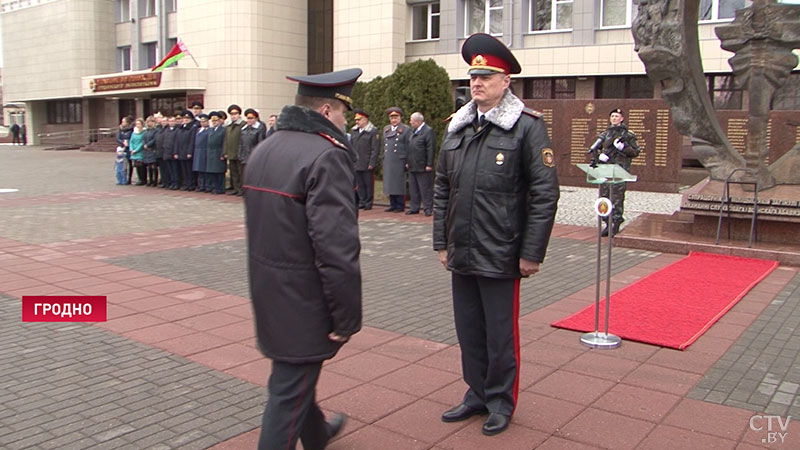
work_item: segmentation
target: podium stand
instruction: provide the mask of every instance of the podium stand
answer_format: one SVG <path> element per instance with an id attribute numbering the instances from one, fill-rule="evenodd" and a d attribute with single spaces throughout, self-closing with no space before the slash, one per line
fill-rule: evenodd
<path id="1" fill-rule="evenodd" d="M 612 245 L 613 237 L 611 233 L 613 229 L 612 223 L 613 203 L 613 189 L 609 189 L 609 198 L 607 203 L 599 200 L 596 206 L 598 233 L 597 244 L 595 319 L 594 332 L 583 333 L 580 339 L 581 343 L 592 348 L 609 349 L 619 347 L 622 341 L 618 336 L 608 333 L 610 302 L 610 284 L 612 261 Z M 587 182 L 592 185 L 615 184 L 637 181 L 637 177 L 616 164 L 599 164 L 595 167 L 585 164 L 576 164 L 579 168 L 587 174 Z M 602 334 L 599 330 L 600 286 L 601 273 L 602 217 L 609 217 L 608 227 L 609 235 L 607 250 L 606 289 L 605 326 Z"/>

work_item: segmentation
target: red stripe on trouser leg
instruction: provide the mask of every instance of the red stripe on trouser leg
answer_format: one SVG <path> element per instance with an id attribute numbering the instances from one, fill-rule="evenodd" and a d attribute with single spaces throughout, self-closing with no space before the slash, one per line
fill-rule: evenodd
<path id="1" fill-rule="evenodd" d="M 298 411 L 306 392 L 308 389 L 308 385 L 309 369 L 306 369 L 306 372 L 303 378 L 303 386 L 301 394 L 298 398 L 293 410 L 292 415 L 292 420 L 290 424 L 289 437 L 286 449 L 289 450 L 291 449 L 293 440 L 293 436 L 295 432 L 295 427 L 297 420 Z M 515 397 L 516 399 L 516 392 Z"/>
<path id="2" fill-rule="evenodd" d="M 521 367 L 520 348 L 519 312 L 520 304 L 520 279 L 516 279 L 514 287 L 513 318 L 513 325 L 514 347 L 516 363 L 516 373 L 514 383 L 513 393 L 514 411 L 516 408 L 518 398 L 520 371 Z"/>

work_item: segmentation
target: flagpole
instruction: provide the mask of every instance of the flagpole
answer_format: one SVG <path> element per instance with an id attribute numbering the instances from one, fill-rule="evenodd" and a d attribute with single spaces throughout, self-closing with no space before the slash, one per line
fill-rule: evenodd
<path id="1" fill-rule="evenodd" d="M 180 49 L 191 57 L 197 68 L 199 65 L 196 60 L 193 56 L 188 50 L 188 48 L 182 40 L 183 39 L 178 39 L 176 43 L 178 44 Z"/>

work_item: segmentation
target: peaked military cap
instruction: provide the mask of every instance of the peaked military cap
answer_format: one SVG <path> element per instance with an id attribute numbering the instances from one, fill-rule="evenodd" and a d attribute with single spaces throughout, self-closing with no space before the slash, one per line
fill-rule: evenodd
<path id="1" fill-rule="evenodd" d="M 231 104 L 227 109 L 228 114 L 229 113 L 232 113 L 232 111 L 236 111 L 237 113 L 241 113 L 241 107 L 235 104 Z"/>
<path id="2" fill-rule="evenodd" d="M 209 114 L 202 113 L 197 116 L 197 119 L 202 120 L 208 120 L 210 116 L 209 115 Z"/>
<path id="3" fill-rule="evenodd" d="M 193 108 L 198 107 L 201 109 L 205 108 L 204 107 L 203 104 L 199 101 L 194 101 L 193 103 L 192 101 L 190 108 Z"/>
<path id="4" fill-rule="evenodd" d="M 623 111 L 619 108 L 614 108 L 616 109 L 613 109 L 609 112 L 609 116 L 615 113 L 617 113 L 624 116 L 624 115 Z"/>
<path id="5" fill-rule="evenodd" d="M 467 38 L 462 47 L 462 57 L 470 66 L 468 73 L 471 75 L 488 75 L 496 73 L 513 74 L 517 74 L 521 72 L 521 67 L 511 51 L 502 42 L 488 34 L 482 33 L 476 33 Z"/>
<path id="6" fill-rule="evenodd" d="M 214 117 L 221 118 L 222 116 L 220 111 L 212 111 L 208 113 L 208 117 L 210 118 Z"/>
<path id="7" fill-rule="evenodd" d="M 369 114 L 367 112 L 360 108 L 356 108 L 354 111 L 355 117 L 355 119 L 360 119 L 358 118 L 364 117 L 369 118 Z"/>
<path id="8" fill-rule="evenodd" d="M 181 113 L 181 117 L 183 118 L 187 118 L 194 119 L 194 114 L 189 110 L 185 110 Z"/>
<path id="9" fill-rule="evenodd" d="M 397 115 L 403 116 L 404 114 L 402 109 L 398 107 L 394 107 L 387 108 L 386 113 L 388 116 Z"/>
<path id="10" fill-rule="evenodd" d="M 287 79 L 298 82 L 298 94 L 303 96 L 329 98 L 337 99 L 343 102 L 348 108 L 352 110 L 352 99 L 350 96 L 355 83 L 362 73 L 361 68 L 353 68 L 343 70 L 313 75 L 299 76 L 287 76 Z"/>

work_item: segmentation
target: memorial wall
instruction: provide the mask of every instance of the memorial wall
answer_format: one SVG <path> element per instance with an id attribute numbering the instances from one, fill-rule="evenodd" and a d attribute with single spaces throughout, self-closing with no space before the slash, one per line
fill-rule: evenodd
<path id="1" fill-rule="evenodd" d="M 591 157 L 587 152 L 597 135 L 608 127 L 608 115 L 611 110 L 618 107 L 625 111 L 625 120 L 630 130 L 636 134 L 641 153 L 633 160 L 630 172 L 638 177 L 638 182 L 628 184 L 628 189 L 658 192 L 678 192 L 680 171 L 682 162 L 682 137 L 672 123 L 671 114 L 666 102 L 660 99 L 585 99 L 581 100 L 524 100 L 527 106 L 542 113 L 548 128 L 557 162 L 559 180 L 562 185 L 577 186 L 589 186 L 585 179 L 585 174 L 575 165 L 590 162 Z M 774 161 L 793 147 L 800 139 L 800 122 L 797 111 L 771 111 L 769 131 L 770 162 Z M 746 145 L 747 127 L 747 110 L 718 111 L 717 115 L 723 130 L 727 133 L 733 147 L 743 154 Z"/>

